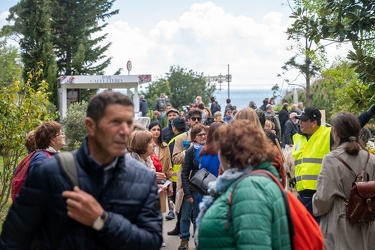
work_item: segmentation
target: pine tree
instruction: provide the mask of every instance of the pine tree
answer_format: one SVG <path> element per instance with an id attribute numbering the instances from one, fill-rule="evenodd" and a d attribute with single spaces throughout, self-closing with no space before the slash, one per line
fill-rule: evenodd
<path id="1" fill-rule="evenodd" d="M 43 77 L 49 84 L 48 91 L 53 93 L 50 97 L 50 101 L 56 105 L 57 101 L 56 72 L 57 70 L 55 56 L 53 49 L 51 30 L 50 0 L 23 0 L 10 9 L 10 15 L 7 20 L 13 19 L 15 21 L 14 32 L 21 35 L 20 44 L 22 60 L 23 62 L 23 78 L 27 79 L 30 71 L 31 71 L 37 66 L 38 62 L 42 62 L 41 68 L 43 73 Z M 33 86 L 35 90 L 39 86 Z"/>
<path id="2" fill-rule="evenodd" d="M 24 65 L 24 78 L 26 78 L 28 72 L 36 65 L 38 61 L 42 61 L 44 76 L 48 81 L 50 86 L 49 89 L 53 94 L 51 100 L 57 105 L 57 90 L 56 80 L 59 75 L 80 75 L 103 74 L 105 69 L 112 60 L 103 54 L 109 49 L 110 43 L 101 45 L 107 36 L 107 34 L 93 38 L 95 33 L 103 30 L 106 25 L 105 20 L 113 15 L 118 14 L 118 10 L 111 11 L 111 9 L 115 0 L 84 0 L 80 1 L 72 0 L 22 0 L 10 9 L 10 14 L 6 20 L 15 22 L 12 28 L 13 34 L 20 37 L 20 44 L 22 57 Z M 9 26 L 3 27 L 8 30 Z"/>

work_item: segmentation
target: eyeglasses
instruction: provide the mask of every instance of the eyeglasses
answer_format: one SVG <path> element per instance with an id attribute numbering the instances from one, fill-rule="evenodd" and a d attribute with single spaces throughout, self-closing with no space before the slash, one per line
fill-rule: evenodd
<path id="1" fill-rule="evenodd" d="M 195 122 L 197 120 L 199 122 L 203 119 L 199 117 L 191 117 L 190 119 Z"/>
<path id="2" fill-rule="evenodd" d="M 207 133 L 200 133 L 202 134 L 197 134 L 198 137 L 202 137 L 207 136 Z"/>
<path id="3" fill-rule="evenodd" d="M 62 133 L 56 135 L 55 137 L 57 137 L 61 135 L 65 135 L 64 132 L 60 132 Z"/>

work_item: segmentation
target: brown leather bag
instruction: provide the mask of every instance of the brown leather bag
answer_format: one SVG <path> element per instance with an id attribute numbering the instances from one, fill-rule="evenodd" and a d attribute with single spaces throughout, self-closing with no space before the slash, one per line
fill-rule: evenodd
<path id="1" fill-rule="evenodd" d="M 366 167 L 370 157 L 370 153 L 368 151 L 367 159 L 364 167 L 360 174 L 356 174 L 352 169 L 347 162 L 346 162 L 338 155 L 334 154 L 335 157 L 354 173 L 355 177 L 352 186 L 348 200 L 345 199 L 346 209 L 346 217 L 349 221 L 353 223 L 360 224 L 367 223 L 375 221 L 375 181 L 373 180 L 370 181 L 368 173 L 366 171 Z"/>

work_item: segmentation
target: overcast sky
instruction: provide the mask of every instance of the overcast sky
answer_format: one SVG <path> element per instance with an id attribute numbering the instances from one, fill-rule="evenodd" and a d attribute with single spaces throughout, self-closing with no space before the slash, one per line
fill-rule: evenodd
<path id="1" fill-rule="evenodd" d="M 119 9 L 120 13 L 107 20 L 109 24 L 103 32 L 109 34 L 106 42 L 113 42 L 106 55 L 113 57 L 112 64 L 106 69 L 106 74 L 112 74 L 119 68 L 124 68 L 123 74 L 127 74 L 126 63 L 130 59 L 133 67 L 130 74 L 152 74 L 153 79 L 164 76 L 173 65 L 213 76 L 228 73 L 228 63 L 232 81 L 232 88 L 269 88 L 277 83 L 281 85 L 281 79 L 277 77 L 283 64 L 293 55 L 285 49 L 289 42 L 285 33 L 289 21 L 290 9 L 286 4 L 286 0 L 264 0 L 260 1 L 240 0 L 214 0 L 210 1 L 186 0 L 181 1 L 165 0 L 143 0 L 131 1 L 117 0 L 113 9 Z M 15 4 L 15 0 L 1 0 L 0 7 L 0 27 L 6 23 L 7 10 Z"/>

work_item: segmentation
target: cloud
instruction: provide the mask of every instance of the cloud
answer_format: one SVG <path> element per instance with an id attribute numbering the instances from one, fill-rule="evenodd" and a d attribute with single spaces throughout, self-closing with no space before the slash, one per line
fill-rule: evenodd
<path id="1" fill-rule="evenodd" d="M 1 27 L 8 24 L 8 20 L 7 22 L 6 19 L 8 16 L 9 15 L 9 11 L 5 11 L 5 12 L 0 13 L 0 27 Z"/>
<path id="2" fill-rule="evenodd" d="M 171 66 L 178 66 L 211 76 L 228 73 L 228 63 L 232 81 L 231 85 L 235 88 L 244 87 L 254 88 L 259 87 L 268 88 L 282 81 L 275 76 L 281 72 L 281 66 L 291 56 L 286 49 L 288 42 L 285 32 L 288 22 L 281 12 L 270 12 L 257 21 L 249 16 L 241 15 L 236 15 L 211 2 L 194 4 L 177 18 L 170 20 L 161 20 L 157 22 L 148 29 L 131 26 L 125 19 L 113 21 L 108 20 L 108 26 L 97 35 L 109 34 L 103 43 L 112 43 L 106 55 L 113 58 L 112 63 L 106 70 L 105 74 L 112 74 L 120 68 L 124 69 L 123 74 L 127 74 L 126 69 L 126 62 L 131 59 L 133 68 L 130 74 L 152 74 L 153 78 L 165 76 Z M 10 12 L 2 12 L 0 16 L 0 27 L 8 23 L 4 20 Z M 143 22 L 147 21 L 147 17 L 140 16 Z"/>
<path id="3" fill-rule="evenodd" d="M 110 23 L 104 32 L 108 34 L 107 41 L 111 41 L 112 45 L 106 55 L 114 57 L 111 65 L 105 73 L 111 74 L 121 67 L 125 68 L 126 61 L 131 60 L 133 64 L 133 70 L 130 74 L 150 73 L 154 76 L 162 76 L 169 71 L 170 66 L 176 65 L 209 75 L 227 74 L 227 65 L 230 64 L 230 74 L 232 74 L 232 86 L 243 85 L 241 86 L 273 85 L 281 81 L 276 76 L 284 62 L 290 57 L 286 49 L 288 41 L 285 32 L 287 23 L 282 23 L 282 14 L 278 12 L 271 12 L 265 15 L 261 22 L 257 22 L 248 16 L 237 16 L 227 12 L 221 7 L 211 2 L 199 4 L 194 4 L 176 20 L 169 21 L 161 20 L 153 26 L 151 30 L 141 30 L 136 27 L 131 27 L 125 20 Z"/>

